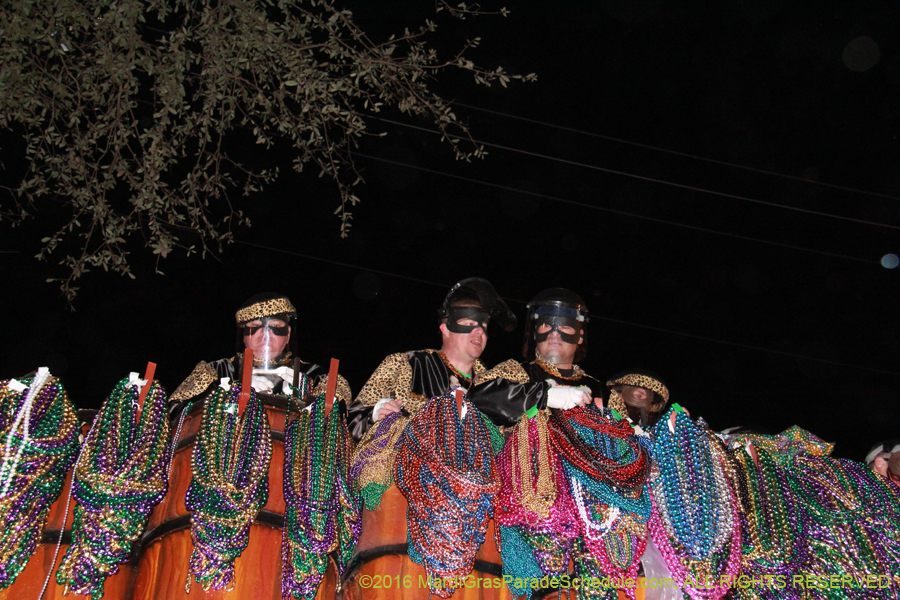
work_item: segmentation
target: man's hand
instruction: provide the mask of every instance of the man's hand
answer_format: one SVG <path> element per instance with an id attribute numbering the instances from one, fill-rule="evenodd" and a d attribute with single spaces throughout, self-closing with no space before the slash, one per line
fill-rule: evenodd
<path id="1" fill-rule="evenodd" d="M 399 412 L 401 409 L 402 402 L 398 400 L 394 400 L 389 398 L 383 398 L 377 402 L 373 410 L 373 421 L 377 422 L 392 413 Z"/>
<path id="2" fill-rule="evenodd" d="M 280 378 L 289 384 L 293 385 L 294 371 L 291 367 L 283 366 L 278 368 L 274 371 Z"/>
<path id="3" fill-rule="evenodd" d="M 273 387 L 273 383 L 267 378 L 263 376 L 254 375 L 251 380 L 251 385 L 256 391 L 261 392 L 269 392 Z"/>
<path id="4" fill-rule="evenodd" d="M 592 401 L 590 393 L 584 391 L 583 387 L 574 387 L 554 386 L 548 392 L 548 398 L 547 407 L 565 410 L 573 408 L 577 406 L 583 406 Z"/>

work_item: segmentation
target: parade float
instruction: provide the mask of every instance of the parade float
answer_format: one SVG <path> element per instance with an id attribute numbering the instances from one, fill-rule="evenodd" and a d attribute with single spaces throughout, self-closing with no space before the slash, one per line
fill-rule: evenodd
<path id="1" fill-rule="evenodd" d="M 288 397 L 259 393 L 244 382 L 217 382 L 201 400 L 166 418 L 166 394 L 153 375 L 121 379 L 95 415 L 77 412 L 60 382 L 43 369 L 30 376 L 0 382 L 0 435 L 5 447 L 0 476 L 0 509 L 3 518 L 0 599 L 80 597 L 129 599 L 210 598 L 474 598 L 550 597 L 720 600 L 897 598 L 900 587 L 900 487 L 860 463 L 830 457 L 831 446 L 796 427 L 774 437 L 745 432 L 717 434 L 675 404 L 652 426 L 643 429 L 606 407 L 534 411 L 505 434 L 482 415 L 463 391 L 431 398 L 412 416 L 393 415 L 370 436 L 387 465 L 352 442 L 333 390 L 315 396 L 301 377 Z"/>

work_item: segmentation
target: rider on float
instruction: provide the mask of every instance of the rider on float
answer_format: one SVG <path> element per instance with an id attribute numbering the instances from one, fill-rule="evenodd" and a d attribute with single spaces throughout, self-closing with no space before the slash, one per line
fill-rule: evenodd
<path id="1" fill-rule="evenodd" d="M 471 395 L 472 402 L 498 426 L 513 426 L 527 412 L 534 407 L 541 410 L 547 407 L 565 409 L 586 405 L 594 399 L 601 403 L 605 391 L 601 382 L 584 372 L 576 363 L 586 357 L 587 345 L 585 325 L 588 321 L 588 310 L 580 296 L 566 289 L 554 288 L 541 291 L 528 303 L 524 338 L 523 355 L 526 361 L 508 360 L 491 370 L 484 384 L 476 386 Z"/>
<path id="2" fill-rule="evenodd" d="M 633 423 L 645 428 L 652 426 L 659 419 L 669 400 L 669 391 L 660 377 L 647 370 L 636 369 L 619 372 L 606 382 L 606 386 L 609 390 L 608 406 L 624 417 L 628 417 Z"/>
<path id="3" fill-rule="evenodd" d="M 512 331 L 516 324 L 516 317 L 488 281 L 480 278 L 469 278 L 459 282 L 450 290 L 438 312 L 442 344 L 440 350 L 430 349 L 396 353 L 385 358 L 361 390 L 351 411 L 351 431 L 357 439 L 376 422 L 389 414 L 402 411 L 412 416 L 430 398 L 443 395 L 457 387 L 466 389 L 483 381 L 488 371 L 479 358 L 487 345 L 487 325 L 492 319 L 506 331 Z"/>
<path id="4" fill-rule="evenodd" d="M 233 381 L 240 381 L 242 372 L 242 361 L 245 347 L 253 351 L 252 387 L 258 392 L 274 395 L 288 395 L 288 385 L 293 383 L 296 367 L 307 379 L 308 387 L 303 391 L 318 395 L 325 391 L 327 384 L 327 369 L 315 363 L 297 360 L 296 333 L 297 310 L 285 295 L 274 293 L 260 293 L 246 300 L 235 314 L 237 339 L 235 356 L 210 362 L 200 361 L 189 376 L 175 391 L 170 398 L 170 413 L 177 414 L 189 400 L 203 395 L 222 378 L 229 378 Z M 345 379 L 339 375 L 335 393 L 338 400 L 349 402 L 352 396 L 349 385 Z"/>

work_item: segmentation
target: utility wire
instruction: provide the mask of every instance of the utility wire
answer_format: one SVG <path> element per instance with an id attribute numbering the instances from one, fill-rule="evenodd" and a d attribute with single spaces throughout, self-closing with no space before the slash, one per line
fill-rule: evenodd
<path id="1" fill-rule="evenodd" d="M 762 351 L 779 355 L 807 360 L 882 374 L 900 377 L 900 372 L 891 371 L 836 361 L 783 351 L 765 347 L 752 345 L 736 342 L 654 326 L 590 314 L 590 318 L 603 320 L 616 323 L 665 333 L 747 349 Z"/>
<path id="2" fill-rule="evenodd" d="M 695 334 L 598 315 L 590 314 L 590 318 L 664 333 L 746 349 L 764 352 L 841 367 L 894 376 L 900 376 L 900 372 L 891 371 L 825 359 L 758 346 Z M 338 266 L 414 282 L 426 285 L 448 289 L 452 284 L 435 282 L 382 270 L 370 268 L 266 245 L 237 240 L 233 243 Z M 528 304 L 522 299 L 504 297 L 504 300 L 521 304 Z"/>
<path id="3" fill-rule="evenodd" d="M 452 284 L 444 284 L 416 278 L 399 274 L 358 266 L 353 264 L 301 253 L 285 250 L 270 246 L 253 243 L 235 239 L 233 243 L 272 251 L 326 263 L 338 266 L 366 271 L 382 275 L 428 285 L 449 288 Z"/>
<path id="4" fill-rule="evenodd" d="M 851 187 L 810 180 L 801 177 L 740 164 L 669 149 L 606 135 L 512 114 L 454 101 L 453 105 L 472 110 L 570 132 L 631 146 L 660 152 L 734 168 L 767 175 L 784 178 L 790 180 L 823 187 L 893 200 L 900 200 L 900 197 Z M 144 25 L 144 29 L 167 35 L 174 32 Z"/>
<path id="5" fill-rule="evenodd" d="M 457 102 L 453 105 L 473 110 L 574 133 L 605 140 L 697 160 L 748 171 L 782 178 L 807 184 L 886 199 L 895 200 L 900 200 L 900 197 L 846 186 L 811 180 L 801 177 L 740 164 L 669 149 L 615 137 L 605 135 L 511 114 Z"/>
<path id="6" fill-rule="evenodd" d="M 608 213 L 635 218 L 701 232 L 773 246 L 792 249 L 826 256 L 871 264 L 879 262 L 870 259 L 813 249 L 791 244 L 782 243 L 696 226 L 609 208 L 601 207 L 581 202 L 541 193 L 513 188 L 499 184 L 458 175 L 370 155 L 353 151 L 353 155 L 385 163 L 455 179 L 506 191 L 513 191 L 521 194 L 540 198 Z"/>
<path id="7" fill-rule="evenodd" d="M 552 156 L 494 143 L 472 139 L 474 143 L 487 147 L 504 150 L 515 153 L 607 173 L 639 180 L 726 198 L 746 202 L 839 220 L 896 230 L 900 230 L 900 226 L 886 224 L 813 210 L 796 207 L 698 187 L 631 173 Z M 403 127 L 439 135 L 444 135 L 462 140 L 466 138 L 444 134 L 440 131 L 382 117 L 371 116 L 373 119 Z"/>
<path id="8" fill-rule="evenodd" d="M 374 160 L 408 168 L 504 190 L 512 189 L 520 193 L 568 204 L 585 207 L 595 210 L 674 226 L 721 236 L 817 254 L 834 258 L 838 258 L 866 263 L 878 262 L 869 259 L 807 248 L 790 244 L 776 242 L 685 224 L 623 211 L 595 206 L 580 202 L 524 190 L 518 190 L 497 184 L 456 175 L 374 156 L 354 151 L 352 154 Z M 410 127 L 432 133 L 440 132 L 414 126 Z M 405 124 L 390 120 L 371 117 L 388 122 L 406 126 Z M 139 101 L 148 104 L 152 104 L 145 101 Z"/>

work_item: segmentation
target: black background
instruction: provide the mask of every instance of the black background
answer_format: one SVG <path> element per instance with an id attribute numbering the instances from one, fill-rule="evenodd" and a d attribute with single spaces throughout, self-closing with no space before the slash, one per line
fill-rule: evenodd
<path id="1" fill-rule="evenodd" d="M 73 313 L 47 278 L 63 274 L 60 268 L 33 260 L 42 232 L 34 220 L 15 230 L 2 228 L 0 274 L 3 279 L 0 377 L 16 377 L 45 364 L 63 380 L 78 407 L 97 407 L 117 380 L 155 360 L 159 377 L 171 392 L 198 361 L 230 356 L 234 349 L 233 311 L 246 297 L 267 290 L 288 294 L 300 311 L 301 357 L 323 361 L 336 356 L 356 392 L 386 353 L 439 345 L 435 311 L 452 283 L 469 276 L 487 277 L 524 321 L 524 302 L 546 287 L 562 286 L 582 294 L 592 313 L 585 370 L 601 378 L 624 368 L 648 367 L 664 375 L 674 399 L 718 428 L 748 424 L 774 434 L 796 423 L 837 444 L 835 455 L 861 459 L 876 441 L 898 436 L 898 296 L 900 271 L 881 267 L 881 256 L 900 251 L 900 183 L 897 98 L 900 91 L 899 8 L 893 3 L 727 1 L 704 3 L 623 0 L 590 2 L 508 2 L 509 18 L 439 19 L 438 47 L 448 54 L 466 37 L 482 36 L 476 62 L 539 75 L 539 82 L 484 89 L 465 74 L 445 73 L 438 89 L 461 103 L 569 128 L 544 126 L 460 106 L 456 111 L 480 140 L 564 161 L 489 147 L 486 159 L 462 164 L 435 134 L 372 121 L 387 137 L 362 141 L 357 160 L 365 178 L 349 239 L 339 239 L 335 188 L 311 174 L 290 173 L 243 206 L 254 222 L 218 259 L 187 259 L 176 253 L 156 265 L 134 241 L 136 281 L 97 271 L 83 277 Z M 433 16 L 430 4 L 356 2 L 346 5 L 376 40 Z M 791 207 L 890 225 L 892 229 L 769 206 L 606 172 L 572 162 Z M 511 335 L 492 330 L 484 360 L 491 365 L 520 353 L 522 327 Z M 778 176 L 586 135 L 591 133 L 786 175 Z M 17 170 L 17 141 L 4 134 L 2 146 L 8 179 Z M 873 40 L 878 54 L 856 51 L 861 35 Z M 261 158 L 282 165 L 287 146 Z M 856 59 L 875 64 L 864 71 L 850 69 Z M 58 207 L 42 208 L 49 220 Z M 427 121 L 404 120 L 429 129 Z"/>

